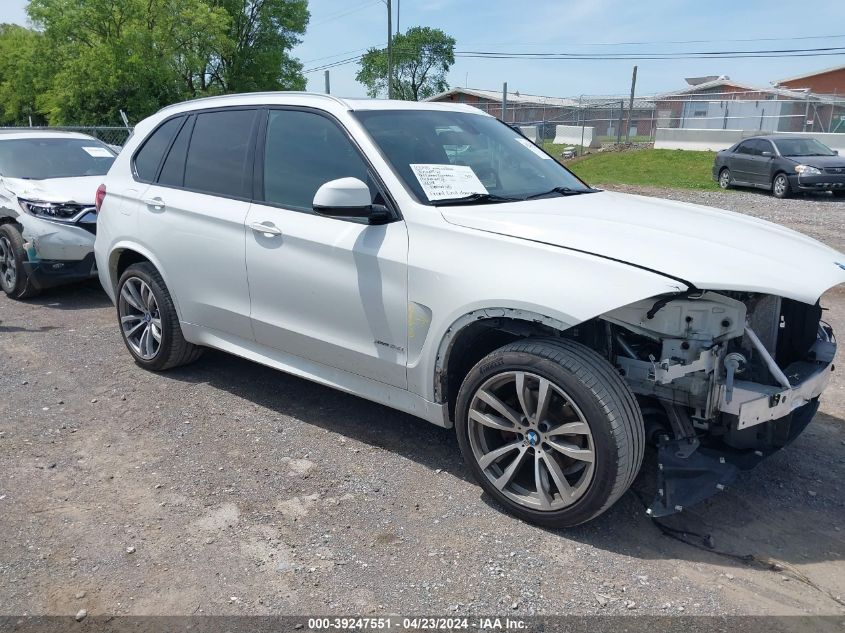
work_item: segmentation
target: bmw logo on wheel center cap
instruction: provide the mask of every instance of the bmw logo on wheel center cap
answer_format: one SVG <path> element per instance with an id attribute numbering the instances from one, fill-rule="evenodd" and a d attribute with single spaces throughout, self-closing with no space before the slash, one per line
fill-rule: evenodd
<path id="1" fill-rule="evenodd" d="M 539 435 L 535 430 L 531 430 L 526 433 L 526 438 L 528 442 L 531 446 L 535 446 L 539 443 L 540 439 Z"/>

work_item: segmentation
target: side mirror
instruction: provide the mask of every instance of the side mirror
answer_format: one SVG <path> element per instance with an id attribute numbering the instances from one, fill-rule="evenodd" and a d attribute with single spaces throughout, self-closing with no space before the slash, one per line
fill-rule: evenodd
<path id="1" fill-rule="evenodd" d="M 834 155 L 839 155 L 839 150 L 834 150 L 836 149 L 832 150 Z"/>
<path id="2" fill-rule="evenodd" d="M 773 152 L 769 151 L 762 151 L 761 155 L 764 157 L 768 158 L 772 158 L 773 156 Z"/>
<path id="3" fill-rule="evenodd" d="M 368 186 L 358 178 L 348 177 L 334 180 L 324 183 L 317 191 L 313 199 L 313 209 L 317 214 L 329 217 L 344 218 L 360 218 L 367 219 L 370 224 L 383 224 L 392 219 L 388 209 L 384 206 L 371 204 L 371 195 Z"/>

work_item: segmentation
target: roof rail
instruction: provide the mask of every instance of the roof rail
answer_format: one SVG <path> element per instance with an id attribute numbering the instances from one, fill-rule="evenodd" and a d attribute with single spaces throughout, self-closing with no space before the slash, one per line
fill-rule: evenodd
<path id="1" fill-rule="evenodd" d="M 246 96 L 269 96 L 288 95 L 317 97 L 327 99 L 344 106 L 349 105 L 342 99 L 333 95 L 323 93 L 304 91 L 262 91 L 260 92 L 254 92 L 234 93 L 197 98 L 176 103 L 165 106 L 156 112 L 159 113 L 167 111 L 178 106 L 187 104 L 211 102 L 220 100 L 224 100 Z"/>

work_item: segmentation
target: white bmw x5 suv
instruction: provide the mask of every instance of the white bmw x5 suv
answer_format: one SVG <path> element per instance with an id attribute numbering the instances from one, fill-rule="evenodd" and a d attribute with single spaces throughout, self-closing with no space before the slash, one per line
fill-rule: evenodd
<path id="1" fill-rule="evenodd" d="M 647 443 L 660 465 L 656 497 L 648 511 L 656 517 L 678 511 L 730 485 L 737 473 L 791 442 L 812 419 L 833 367 L 836 342 L 817 301 L 824 290 L 845 281 L 845 256 L 807 237 L 770 223 L 717 209 L 594 190 L 513 129 L 469 106 L 341 99 L 317 94 L 273 93 L 218 97 L 170 106 L 140 123 L 104 180 L 95 251 L 101 283 L 114 301 L 125 344 L 140 367 L 160 371 L 195 360 L 204 347 L 217 348 L 456 429 L 460 449 L 480 485 L 512 513 L 541 525 L 573 526 L 599 515 L 623 494 L 639 472 Z"/>

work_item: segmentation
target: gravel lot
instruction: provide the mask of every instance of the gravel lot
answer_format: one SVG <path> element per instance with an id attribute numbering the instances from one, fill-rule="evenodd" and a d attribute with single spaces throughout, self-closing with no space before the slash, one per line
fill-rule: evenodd
<path id="1" fill-rule="evenodd" d="M 746 564 L 667 538 L 645 515 L 636 491 L 629 492 L 612 510 L 586 526 L 566 531 L 546 531 L 506 516 L 471 480 L 461 461 L 452 433 L 396 412 L 222 353 L 209 352 L 195 365 L 163 374 L 146 373 L 133 364 L 120 339 L 113 309 L 96 283 L 56 290 L 26 304 L 0 297 L 0 558 L 0 601 L 6 614 L 74 614 L 83 608 L 90 614 L 595 614 L 845 614 L 845 608 L 825 592 L 845 599 L 845 425 L 845 379 L 838 373 L 816 420 L 793 446 L 769 459 L 722 494 L 667 521 L 669 525 L 711 535 L 716 549 L 783 561 L 781 571 Z M 686 192 L 625 187 L 626 191 L 675 198 L 742 211 L 794 227 L 845 251 L 845 204 L 821 198 L 781 201 L 753 192 Z M 825 296 L 828 320 L 845 333 L 845 287 Z M 633 487 L 646 490 L 651 474 L 647 469 Z M 796 570 L 818 586 L 800 581 Z"/>

